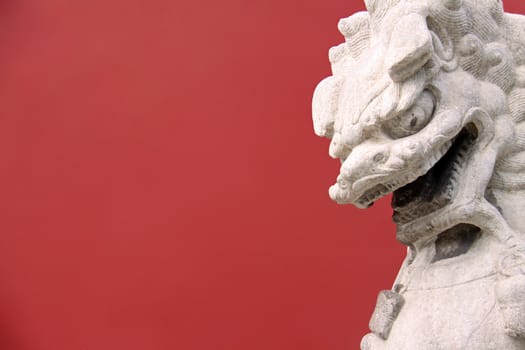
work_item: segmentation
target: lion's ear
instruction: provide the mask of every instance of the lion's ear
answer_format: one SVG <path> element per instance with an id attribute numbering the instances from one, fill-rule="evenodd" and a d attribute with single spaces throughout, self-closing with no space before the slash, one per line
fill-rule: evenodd
<path id="1" fill-rule="evenodd" d="M 399 19 L 393 30 L 386 57 L 386 62 L 390 76 L 394 81 L 399 82 L 406 80 L 423 67 L 430 58 L 433 50 L 432 41 L 432 37 L 423 17 L 417 14 L 411 14 Z"/>

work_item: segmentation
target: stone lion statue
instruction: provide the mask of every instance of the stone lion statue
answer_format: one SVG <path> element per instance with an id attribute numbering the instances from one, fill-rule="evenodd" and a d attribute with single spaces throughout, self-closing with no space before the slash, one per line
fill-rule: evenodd
<path id="1" fill-rule="evenodd" d="M 408 253 L 391 290 L 381 292 L 370 325 L 371 332 L 361 342 L 361 350 L 388 350 L 525 349 L 525 18 L 519 15 L 504 13 L 501 0 L 365 0 L 367 10 L 339 21 L 339 29 L 346 41 L 331 49 L 329 54 L 333 75 L 320 82 L 315 91 L 313 101 L 313 118 L 316 135 L 331 138 L 329 155 L 341 161 L 340 174 L 328 193 L 335 202 L 366 208 L 382 197 L 392 193 L 393 220 L 396 224 L 398 241 L 408 246 Z"/>

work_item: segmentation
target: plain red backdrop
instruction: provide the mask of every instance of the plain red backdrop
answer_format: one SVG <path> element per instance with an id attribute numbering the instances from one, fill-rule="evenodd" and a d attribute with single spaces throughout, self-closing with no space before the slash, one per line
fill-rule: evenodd
<path id="1" fill-rule="evenodd" d="M 357 350 L 379 290 L 389 288 L 404 255 L 404 247 L 396 242 L 387 198 L 366 212 L 331 203 L 326 192 L 338 172 L 338 163 L 327 156 L 328 141 L 313 136 L 310 113 L 311 94 L 317 82 L 330 73 L 326 50 L 343 40 L 336 28 L 337 20 L 364 8 L 361 1 L 289 0 L 244 1 L 102 0 L 78 1 L 52 0 L 1 0 L 0 4 L 0 349 L 5 350 L 260 350 Z M 525 11 L 521 0 L 506 0 L 507 11 Z"/>

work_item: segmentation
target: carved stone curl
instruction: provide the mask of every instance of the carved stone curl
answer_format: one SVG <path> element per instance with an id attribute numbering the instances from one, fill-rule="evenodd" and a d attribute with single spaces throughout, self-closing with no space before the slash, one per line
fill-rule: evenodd
<path id="1" fill-rule="evenodd" d="M 313 97 L 313 120 L 316 134 L 331 138 L 329 154 L 341 161 L 340 174 L 328 193 L 335 202 L 366 208 L 382 197 L 392 193 L 393 220 L 397 224 L 397 239 L 409 247 L 409 252 L 391 291 L 382 292 L 370 324 L 372 333 L 363 337 L 361 350 L 525 349 L 525 192 L 525 17 L 504 13 L 501 0 L 365 0 L 368 11 L 340 20 L 339 28 L 345 39 L 344 43 L 329 51 L 333 74 L 318 85 Z"/>

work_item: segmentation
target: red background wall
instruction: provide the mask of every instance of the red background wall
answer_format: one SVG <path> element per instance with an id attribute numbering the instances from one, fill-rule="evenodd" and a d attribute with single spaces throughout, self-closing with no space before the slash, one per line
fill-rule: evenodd
<path id="1" fill-rule="evenodd" d="M 368 211 L 338 206 L 328 199 L 327 189 L 337 175 L 338 163 L 327 156 L 328 141 L 313 136 L 310 115 L 311 94 L 317 82 L 329 74 L 327 49 L 343 40 L 336 30 L 337 19 L 364 8 L 360 1 L 288 0 L 243 1 L 103 0 L 79 1 L 49 0 L 3 0 L 0 9 L 0 350 L 144 349 L 212 350 L 332 350 L 357 349 L 380 289 L 390 288 L 405 251 L 395 240 L 387 198 Z M 506 0 L 506 8 L 515 12 L 525 11 L 520 0 Z"/>

